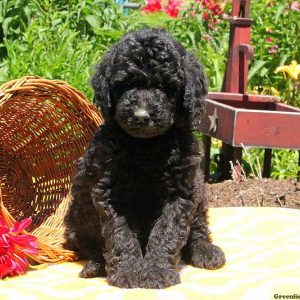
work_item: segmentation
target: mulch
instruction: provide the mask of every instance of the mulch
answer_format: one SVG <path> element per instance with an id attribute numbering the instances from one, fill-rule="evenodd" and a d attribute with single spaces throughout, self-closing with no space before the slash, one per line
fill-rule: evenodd
<path id="1" fill-rule="evenodd" d="M 253 206 L 276 207 L 282 207 L 300 209 L 300 182 L 291 179 L 285 180 L 250 178 L 243 181 L 237 182 L 238 181 L 228 180 L 220 183 L 206 184 L 206 191 L 210 207 L 232 207 L 243 206 L 248 207 Z"/>

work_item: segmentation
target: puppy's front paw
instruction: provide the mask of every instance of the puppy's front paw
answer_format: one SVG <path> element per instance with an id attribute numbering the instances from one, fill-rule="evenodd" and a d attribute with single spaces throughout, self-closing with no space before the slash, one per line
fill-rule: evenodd
<path id="1" fill-rule="evenodd" d="M 142 268 L 140 262 L 135 264 L 123 266 L 113 273 L 108 276 L 108 283 L 112 285 L 121 288 L 136 288 L 141 287 L 141 278 Z"/>
<path id="2" fill-rule="evenodd" d="M 180 278 L 179 274 L 174 267 L 173 267 L 168 264 L 164 264 L 158 265 L 158 264 L 147 266 L 147 264 L 146 264 L 143 271 L 142 278 L 141 286 L 142 288 L 153 289 L 160 289 L 172 286 L 180 283 Z"/>
<path id="3" fill-rule="evenodd" d="M 80 277 L 85 278 L 101 277 L 106 275 L 104 263 L 100 263 L 92 260 L 90 262 L 89 260 L 83 268 L 79 275 Z"/>
<path id="4" fill-rule="evenodd" d="M 217 246 L 205 241 L 201 241 L 196 244 L 194 244 L 190 250 L 191 255 L 189 259 L 189 262 L 194 266 L 199 268 L 212 269 L 216 269 L 220 268 L 224 265 L 226 261 L 224 253 L 221 248 Z"/>

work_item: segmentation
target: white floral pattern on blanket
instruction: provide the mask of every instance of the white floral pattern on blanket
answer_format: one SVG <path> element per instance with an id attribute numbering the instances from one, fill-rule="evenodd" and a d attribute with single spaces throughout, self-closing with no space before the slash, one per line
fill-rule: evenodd
<path id="1" fill-rule="evenodd" d="M 300 294 L 300 210 L 277 208 L 241 208 L 210 208 L 210 221 L 215 243 L 223 248 L 226 254 L 227 262 L 225 266 L 219 270 L 211 271 L 194 268 L 190 266 L 181 266 L 181 284 L 162 290 L 149 290 L 137 289 L 129 290 L 112 287 L 107 284 L 106 280 L 101 278 L 84 279 L 78 278 L 78 273 L 82 267 L 82 263 L 66 263 L 50 266 L 46 269 L 28 272 L 25 276 L 10 278 L 0 281 L 0 299 L 7 300 L 62 299 L 102 299 L 125 300 L 154 300 L 235 299 L 274 299 L 275 294 L 282 295 L 289 295 Z"/>

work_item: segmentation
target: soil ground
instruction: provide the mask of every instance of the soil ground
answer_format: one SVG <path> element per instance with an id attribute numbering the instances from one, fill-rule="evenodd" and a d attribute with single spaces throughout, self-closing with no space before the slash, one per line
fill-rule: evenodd
<path id="1" fill-rule="evenodd" d="M 261 179 L 256 178 L 252 179 L 248 179 L 240 182 L 229 180 L 220 183 L 206 184 L 206 191 L 209 203 L 209 207 L 248 206 L 263 206 L 282 207 L 300 209 L 300 182 L 293 180 L 287 180 Z"/>

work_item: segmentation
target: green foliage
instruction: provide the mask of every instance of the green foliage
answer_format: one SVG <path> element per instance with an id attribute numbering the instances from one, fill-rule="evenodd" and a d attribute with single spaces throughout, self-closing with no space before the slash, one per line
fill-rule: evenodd
<path id="1" fill-rule="evenodd" d="M 186 10 L 183 14 L 181 19 L 169 19 L 166 28 L 176 38 L 188 49 L 194 53 L 200 60 L 206 68 L 207 77 L 209 78 L 209 82 L 210 90 L 220 91 L 222 84 L 227 59 L 227 55 L 229 35 L 229 22 L 223 22 L 221 27 L 217 25 L 213 28 L 209 27 L 207 21 L 202 19 L 202 11 L 200 7 L 198 7 L 198 11 L 195 7 L 193 9 L 194 15 L 191 10 Z"/>
<path id="2" fill-rule="evenodd" d="M 274 178 L 280 179 L 287 178 L 295 178 L 298 173 L 300 169 L 298 165 L 299 157 L 299 152 L 294 150 L 274 150 L 273 153 L 272 167 L 271 172 L 271 176 Z"/>
<path id="3" fill-rule="evenodd" d="M 121 7 L 115 4 L 113 0 L 1 0 L 0 5 L 0 83 L 26 75 L 33 74 L 52 79 L 62 79 L 84 92 L 90 100 L 92 96 L 89 81 L 95 64 L 99 61 L 104 52 L 126 32 L 145 27 L 162 27 L 166 29 L 188 49 L 196 55 L 205 66 L 209 81 L 210 90 L 220 91 L 226 66 L 229 35 L 229 22 L 221 17 L 215 25 L 202 19 L 203 11 L 199 3 L 184 10 L 180 14 L 179 18 L 172 18 L 162 12 L 154 14 L 131 10 L 126 14 Z M 300 107 L 300 101 L 299 84 L 290 79 L 286 79 L 280 74 L 273 73 L 277 67 L 284 64 L 289 64 L 293 60 L 297 60 L 300 64 L 300 13 L 289 8 L 292 1 L 272 0 L 268 6 L 265 1 L 251 1 L 251 16 L 254 20 L 252 32 L 252 41 L 255 51 L 255 59 L 251 66 L 249 77 L 249 91 L 255 89 L 261 92 L 270 92 L 272 87 L 277 89 L 285 101 Z M 297 152 L 279 150 L 274 152 L 272 176 L 276 178 L 289 177 L 295 177 L 297 173 Z M 262 164 L 263 156 L 261 150 L 253 149 L 259 160 Z M 245 170 L 250 173 L 249 163 L 245 157 Z M 214 147 L 213 151 L 217 153 L 218 149 Z M 228 5 L 227 12 L 231 10 Z"/>
<path id="4" fill-rule="evenodd" d="M 255 59 L 251 67 L 249 76 L 250 80 L 250 91 L 255 86 L 260 87 L 258 91 L 272 87 L 280 91 L 280 97 L 287 103 L 300 107 L 300 93 L 295 93 L 298 84 L 290 79 L 286 80 L 283 75 L 274 73 L 277 67 L 286 64 L 290 64 L 292 60 L 300 61 L 300 15 L 299 11 L 295 11 L 290 8 L 292 0 L 279 0 L 275 1 L 271 1 L 269 5 L 266 5 L 265 1 L 251 1 L 251 16 L 254 21 L 252 28 L 252 41 L 255 51 Z"/>
<path id="5" fill-rule="evenodd" d="M 122 10 L 110 1 L 61 1 L 41 0 L 21 1 L 16 0 L 0 2 L 0 28 L 2 28 L 2 38 L 0 45 L 1 54 L 0 65 L 0 83 L 26 75 L 33 74 L 51 79 L 55 78 L 64 80 L 86 93 L 88 97 L 92 98 L 92 93 L 89 87 L 89 80 L 93 66 L 112 43 L 117 41 L 126 29 L 125 17 Z"/>
<path id="6" fill-rule="evenodd" d="M 90 68 L 100 56 L 99 51 L 93 52 L 93 43 L 85 37 L 82 37 L 76 32 L 64 27 L 59 27 L 56 32 L 52 30 L 41 32 L 37 24 L 33 22 L 24 35 L 24 43 L 11 40 L 4 41 L 9 59 L 6 60 L 1 69 L 0 81 L 11 78 L 18 78 L 30 74 L 38 75 L 50 79 L 62 79 L 70 83 L 86 93 L 91 97 L 91 93 L 87 89 L 88 85 L 87 81 L 90 75 Z"/>
<path id="7" fill-rule="evenodd" d="M 282 149 L 278 150 L 276 149 L 272 151 L 271 176 L 271 177 L 276 179 L 291 178 L 295 178 L 300 170 L 298 166 L 299 155 L 298 151 L 294 150 L 288 150 Z M 263 155 L 264 151 L 261 149 L 248 149 L 248 155 L 244 157 L 244 162 L 243 166 L 246 173 L 250 176 L 258 176 L 255 172 L 253 173 L 251 169 L 251 165 L 254 166 L 254 169 L 263 169 Z"/>
<path id="8" fill-rule="evenodd" d="M 170 31 L 186 48 L 195 53 L 206 67 L 207 74 L 210 79 L 210 86 L 212 90 L 220 90 L 222 83 L 226 60 L 226 54 L 228 42 L 228 22 L 224 23 L 224 30 L 213 30 L 208 27 L 207 22 L 203 22 L 200 8 L 194 7 L 193 11 L 196 15 L 192 16 L 190 9 L 183 12 L 181 18 L 176 19 L 168 16 L 164 13 L 146 14 L 139 11 L 131 11 L 129 15 L 125 15 L 121 7 L 116 5 L 111 1 L 89 0 L 83 1 L 33 0 L 27 1 L 15 0 L 1 2 L 0 7 L 0 27 L 3 33 L 0 42 L 0 49 L 2 56 L 0 60 L 0 83 L 28 74 L 34 74 L 50 78 L 58 78 L 66 81 L 85 92 L 91 98 L 91 92 L 88 86 L 88 81 L 92 71 L 91 67 L 97 62 L 110 45 L 114 43 L 126 32 L 145 27 L 163 27 Z"/>

